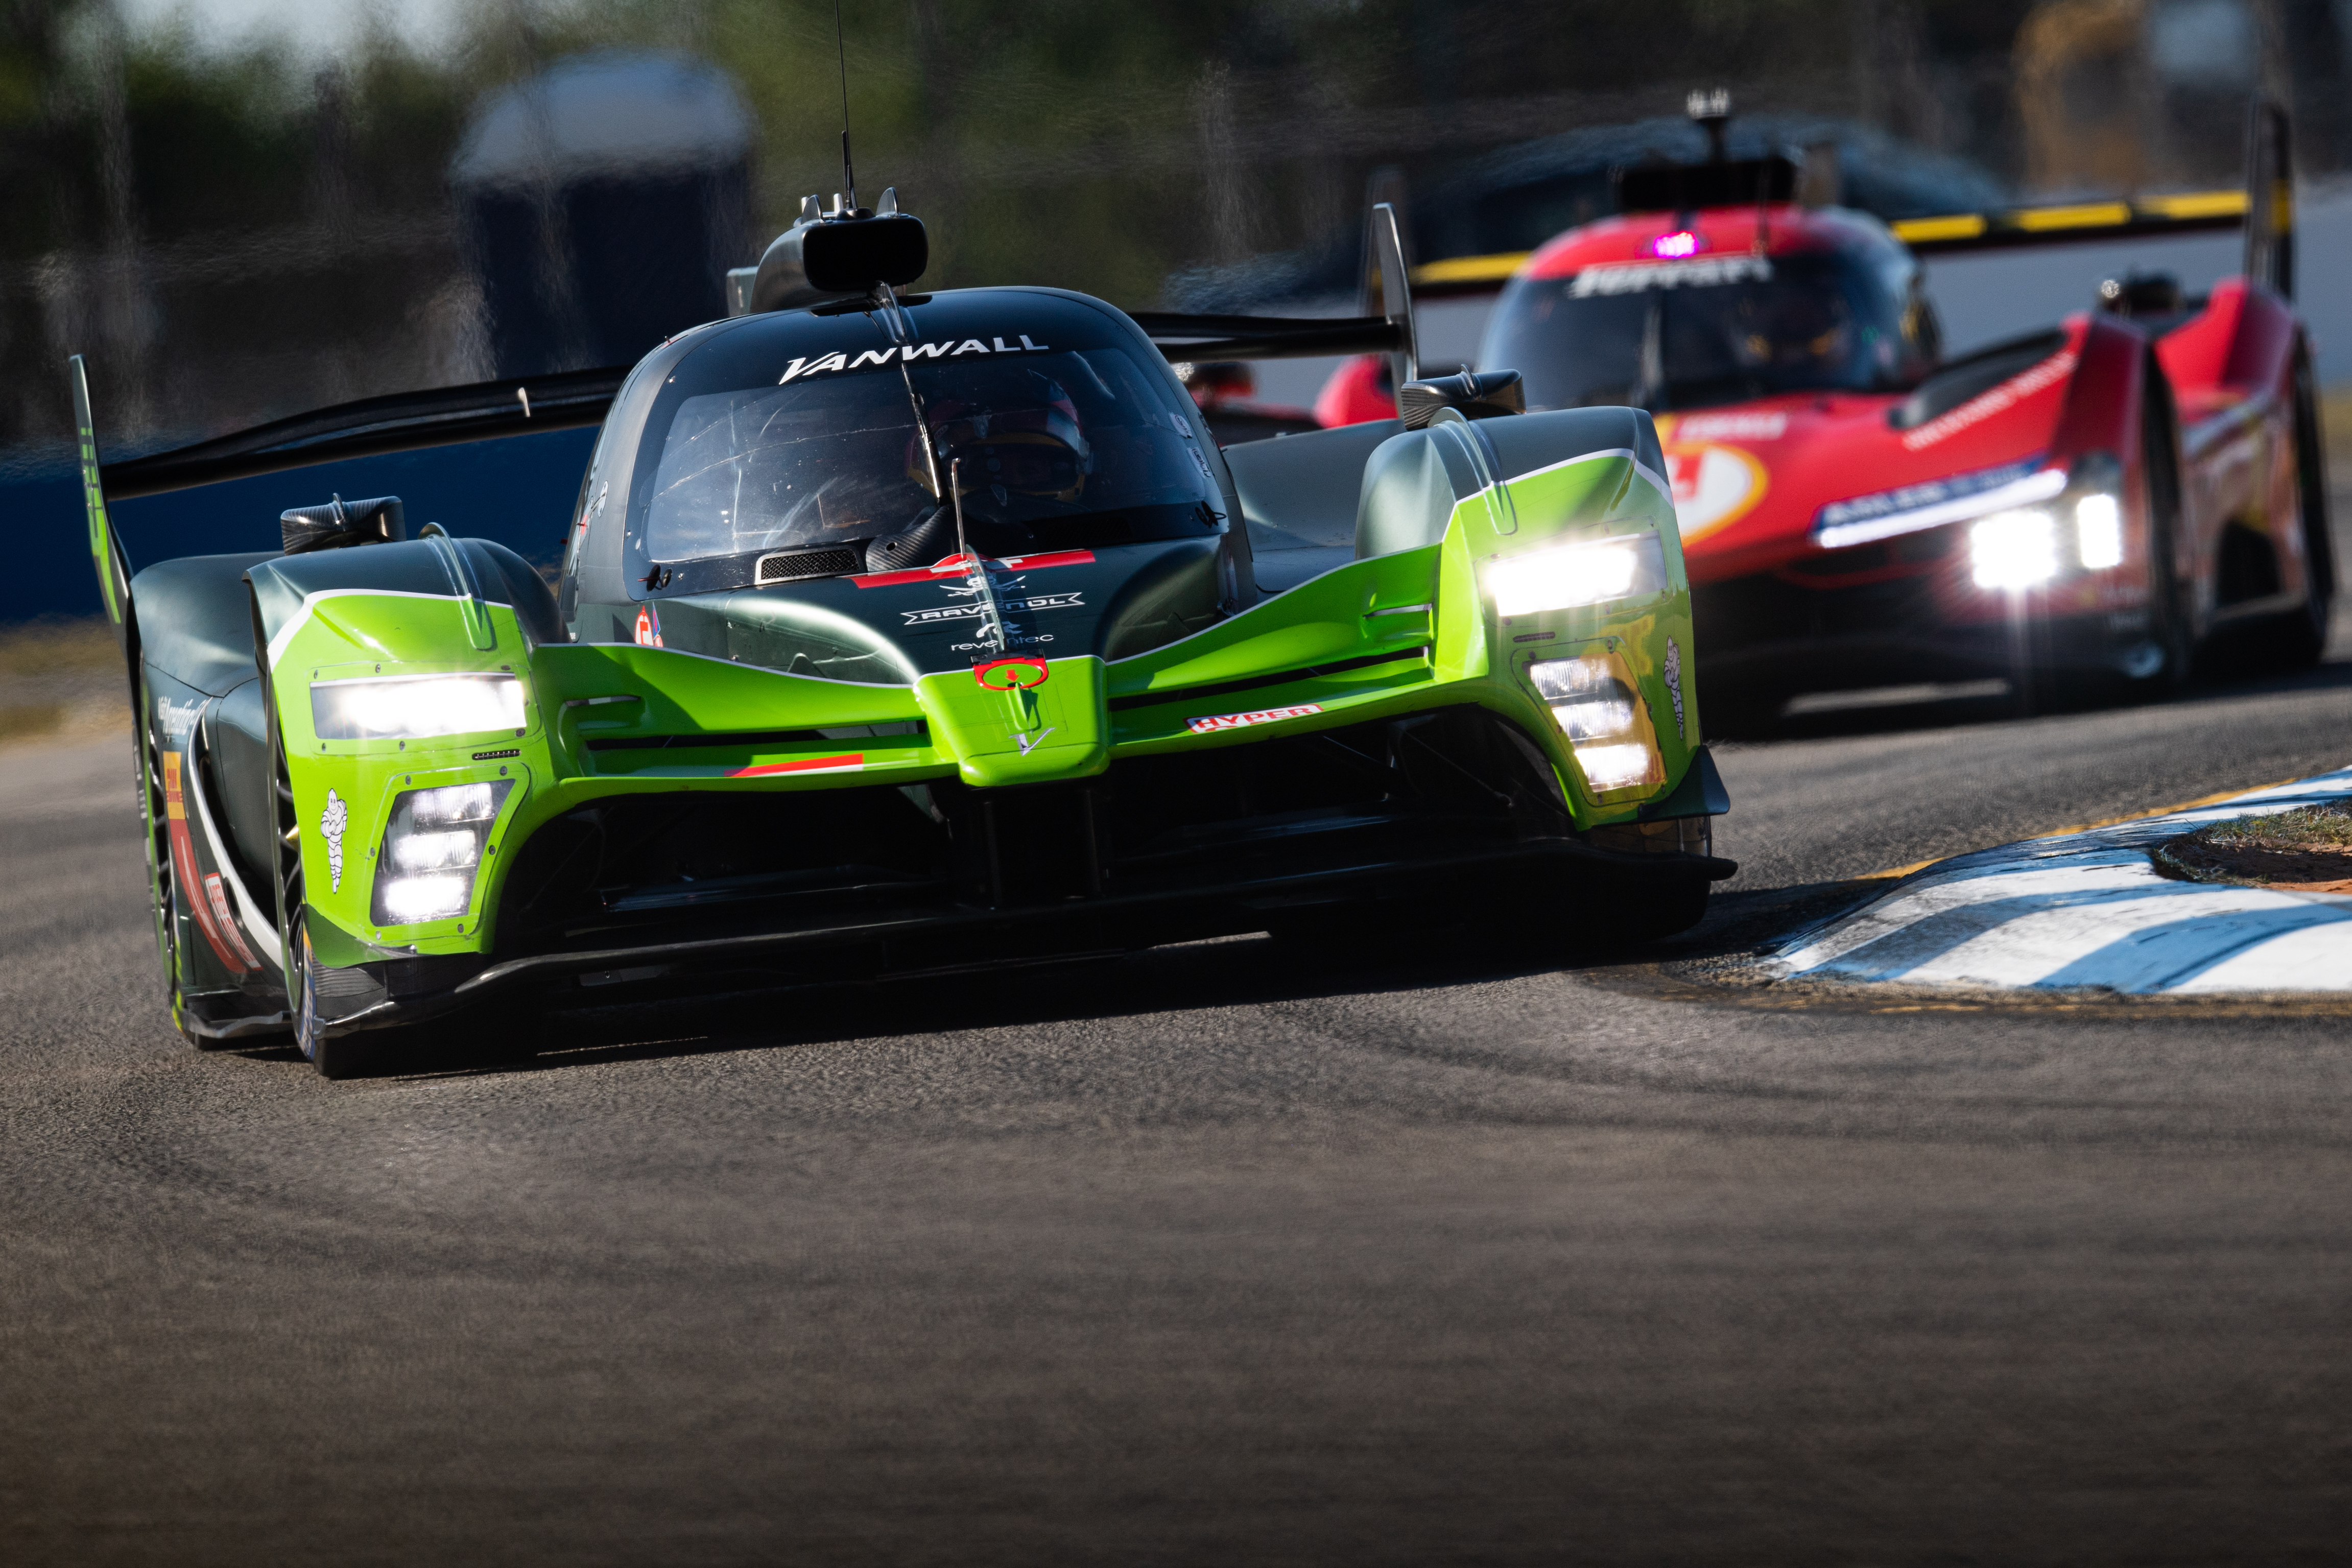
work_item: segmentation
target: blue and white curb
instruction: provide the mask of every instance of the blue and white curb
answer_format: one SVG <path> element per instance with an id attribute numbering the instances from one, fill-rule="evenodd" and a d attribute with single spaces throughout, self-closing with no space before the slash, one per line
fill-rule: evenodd
<path id="1" fill-rule="evenodd" d="M 2204 824 L 2352 798 L 2352 768 L 2191 810 L 1956 857 L 1914 875 L 1866 907 L 1801 931 L 1765 963 L 1777 977 L 1979 987 L 2100 988 L 2131 994 L 2352 991 L 2352 897 L 2188 882 L 2159 877 L 2147 857 L 2150 846 Z"/>

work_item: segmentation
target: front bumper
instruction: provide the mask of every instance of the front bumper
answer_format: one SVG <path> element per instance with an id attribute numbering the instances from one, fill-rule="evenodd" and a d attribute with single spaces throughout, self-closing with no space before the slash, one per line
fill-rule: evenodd
<path id="1" fill-rule="evenodd" d="M 1212 750 L 1121 759 L 1093 778 L 979 791 L 948 779 L 919 785 L 606 797 L 544 825 L 515 856 L 491 952 L 357 965 L 378 987 L 347 989 L 330 1010 L 334 1031 L 409 1023 L 511 995 L 571 1007 L 662 993 L 809 984 L 1123 951 L 1313 920 L 1318 910 L 1390 905 L 1398 922 L 1496 931 L 1570 921 L 1670 883 L 1723 879 L 1737 868 L 1701 851 L 1711 767 L 1694 765 L 1690 788 L 1661 800 L 1640 826 L 1580 831 L 1540 752 L 1506 719 L 1465 704 Z"/>

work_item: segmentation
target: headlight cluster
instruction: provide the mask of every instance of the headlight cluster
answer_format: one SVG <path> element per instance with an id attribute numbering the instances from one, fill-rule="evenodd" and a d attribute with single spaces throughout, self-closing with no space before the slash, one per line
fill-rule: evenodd
<path id="1" fill-rule="evenodd" d="M 1596 605 L 1617 599 L 1644 596 L 1663 591 L 1666 584 L 1662 547 L 1654 532 L 1538 548 L 1487 563 L 1484 575 L 1499 616 L 1511 616 Z"/>
<path id="2" fill-rule="evenodd" d="M 1638 698 L 1622 664 L 1611 655 L 1536 662 L 1528 667 L 1528 675 L 1570 744 L 1588 784 L 1596 792 L 1664 782 L 1664 762 L 1641 723 Z"/>
<path id="3" fill-rule="evenodd" d="M 511 674 L 461 674 L 395 677 L 317 682 L 310 689 L 315 731 L 320 740 L 419 739 L 525 727 L 524 684 Z"/>
<path id="4" fill-rule="evenodd" d="M 376 925 L 403 925 L 464 915 L 469 906 L 475 879 L 499 809 L 513 784 L 509 779 L 405 791 L 397 796 L 384 834 L 374 886 L 372 919 Z"/>
<path id="5" fill-rule="evenodd" d="M 1969 544 L 1973 582 L 1979 588 L 2013 591 L 2033 587 L 2055 578 L 2068 567 L 2068 555 L 2084 570 L 2105 570 L 2119 565 L 2124 558 L 2122 512 L 2116 495 L 2095 491 L 2073 501 L 2070 528 L 2064 508 L 2032 508 L 1999 512 L 1978 520 L 1969 527 Z"/>

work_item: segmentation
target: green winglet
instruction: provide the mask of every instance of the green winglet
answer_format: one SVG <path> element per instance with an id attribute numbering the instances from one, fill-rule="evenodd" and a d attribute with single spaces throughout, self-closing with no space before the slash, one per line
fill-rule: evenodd
<path id="1" fill-rule="evenodd" d="M 78 437 L 78 448 L 92 559 L 110 621 L 121 631 L 129 597 L 127 558 L 112 529 L 104 497 L 95 429 L 84 359 L 79 353 L 69 357 L 69 374 Z"/>

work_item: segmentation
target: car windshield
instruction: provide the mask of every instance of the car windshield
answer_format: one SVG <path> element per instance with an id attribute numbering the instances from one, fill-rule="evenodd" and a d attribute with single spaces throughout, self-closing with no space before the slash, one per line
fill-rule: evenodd
<path id="1" fill-rule="evenodd" d="M 905 542 L 928 563 L 955 548 L 948 476 L 958 474 L 969 544 L 992 556 L 1215 532 L 1221 493 L 1173 387 L 1115 347 L 891 364 L 856 374 L 806 372 L 795 380 L 682 398 L 670 420 L 645 508 L 646 556 L 654 563 L 700 562 L 803 546 Z"/>
<path id="2" fill-rule="evenodd" d="M 1515 280 L 1497 307 L 1481 351 L 1481 365 L 1520 370 L 1531 409 L 1622 404 L 1661 410 L 1722 405 L 1786 392 L 1891 388 L 1906 357 L 1900 310 L 1868 271 L 1832 254 L 1768 258 L 1743 254 L 1688 260 L 1601 265 L 1565 278 Z"/>

